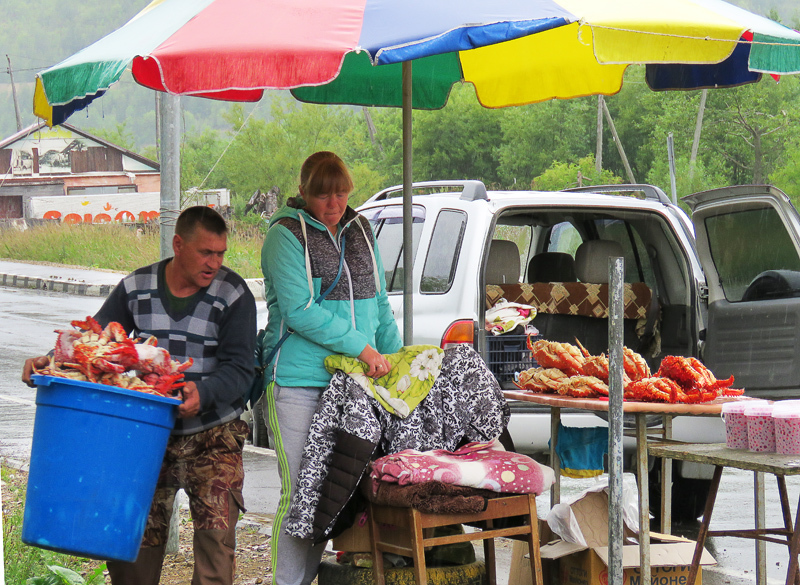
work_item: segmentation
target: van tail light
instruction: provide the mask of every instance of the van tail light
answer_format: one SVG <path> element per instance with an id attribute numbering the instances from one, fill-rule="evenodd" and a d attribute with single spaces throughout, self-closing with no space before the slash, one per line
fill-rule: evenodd
<path id="1" fill-rule="evenodd" d="M 471 320 L 460 320 L 452 323 L 447 329 L 442 337 L 441 346 L 444 349 L 456 344 L 463 343 L 468 343 L 472 344 L 474 340 L 475 323 Z"/>

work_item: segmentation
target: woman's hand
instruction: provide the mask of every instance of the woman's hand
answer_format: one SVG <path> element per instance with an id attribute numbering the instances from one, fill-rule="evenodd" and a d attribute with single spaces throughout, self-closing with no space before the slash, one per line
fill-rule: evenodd
<path id="1" fill-rule="evenodd" d="M 366 364 L 367 368 L 366 375 L 374 378 L 378 378 L 386 375 L 391 370 L 391 366 L 388 360 L 369 345 L 368 344 L 360 354 L 359 353 L 358 359 Z"/>

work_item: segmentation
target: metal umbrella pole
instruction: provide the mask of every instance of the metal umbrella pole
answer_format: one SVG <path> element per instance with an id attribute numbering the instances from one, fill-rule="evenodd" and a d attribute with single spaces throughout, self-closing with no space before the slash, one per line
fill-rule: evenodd
<path id="1" fill-rule="evenodd" d="M 413 225 L 412 200 L 412 61 L 403 61 L 402 66 L 402 114 L 403 136 L 403 263 L 404 277 L 403 300 L 403 345 L 413 345 Z"/>
<path id="2" fill-rule="evenodd" d="M 167 93 L 161 96 L 159 104 L 160 126 L 160 140 L 161 144 L 160 157 L 161 185 L 159 224 L 160 222 L 160 258 L 164 259 L 173 256 L 172 243 L 175 224 L 180 208 L 180 96 Z"/>
<path id="3" fill-rule="evenodd" d="M 608 339 L 609 355 L 609 479 L 609 515 L 608 532 L 609 554 L 609 585 L 623 585 L 623 569 L 622 558 L 623 536 L 622 498 L 623 492 L 623 367 L 623 298 L 624 258 L 609 258 L 608 266 L 609 272 L 609 335 Z M 649 583 L 649 570 L 646 576 L 642 567 L 642 583 Z"/>

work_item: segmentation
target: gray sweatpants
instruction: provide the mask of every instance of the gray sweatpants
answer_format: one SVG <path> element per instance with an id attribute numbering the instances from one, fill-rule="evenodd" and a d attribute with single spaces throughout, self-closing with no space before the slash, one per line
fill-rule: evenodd
<path id="1" fill-rule="evenodd" d="M 323 388 L 294 387 L 282 387 L 275 384 L 266 391 L 270 445 L 276 450 L 281 483 L 280 500 L 274 521 L 271 541 L 273 585 L 310 585 L 316 576 L 325 545 L 321 544 L 314 546 L 311 540 L 301 539 L 287 535 L 284 531 L 299 471 L 302 455 L 314 413 Z"/>

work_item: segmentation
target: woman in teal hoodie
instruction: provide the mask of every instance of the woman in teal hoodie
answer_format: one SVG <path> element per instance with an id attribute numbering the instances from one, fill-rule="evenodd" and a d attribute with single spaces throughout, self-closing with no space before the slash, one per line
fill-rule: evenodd
<path id="1" fill-rule="evenodd" d="M 367 375 L 376 378 L 387 374 L 391 366 L 383 354 L 398 352 L 402 344 L 385 289 L 384 272 L 369 222 L 346 204 L 354 184 L 343 161 L 332 152 L 317 152 L 309 157 L 301 167 L 299 197 L 290 198 L 285 206 L 273 215 L 262 250 L 262 268 L 269 315 L 265 351 L 269 352 L 285 336 L 267 372 L 273 383 L 266 390 L 269 418 L 270 442 L 278 454 L 281 495 L 273 526 L 272 547 L 273 582 L 277 585 L 309 585 L 316 575 L 324 546 L 286 535 L 284 529 L 308 432 L 317 403 L 332 375 L 324 367 L 324 359 L 332 353 L 355 357 L 365 363 Z"/>

